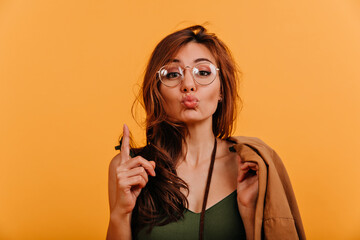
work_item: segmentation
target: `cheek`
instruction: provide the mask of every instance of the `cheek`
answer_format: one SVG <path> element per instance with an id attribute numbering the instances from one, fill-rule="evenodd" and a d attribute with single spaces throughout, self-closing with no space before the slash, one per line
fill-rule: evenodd
<path id="1" fill-rule="evenodd" d="M 216 82 L 216 84 L 213 88 L 209 89 L 208 94 L 208 100 L 212 102 L 216 102 L 217 103 L 219 101 L 220 97 L 220 90 L 221 92 L 220 83 L 218 82 Z"/>
<path id="2" fill-rule="evenodd" d="M 175 92 L 174 93 L 173 89 L 164 89 L 164 87 L 160 87 L 160 93 L 164 101 L 164 105 L 163 106 L 166 113 L 171 116 L 173 112 L 176 112 L 176 110 L 175 108 L 177 100 Z"/>
<path id="3" fill-rule="evenodd" d="M 214 114 L 218 106 L 218 104 L 220 96 L 220 85 L 219 83 L 213 88 L 209 89 L 206 93 L 205 99 L 204 99 L 206 103 L 206 107 L 207 111 L 212 112 L 210 113 Z"/>
<path id="4" fill-rule="evenodd" d="M 218 102 L 218 95 L 213 94 L 215 95 L 213 96 L 217 96 L 216 98 L 212 98 L 210 101 L 212 102 L 209 104 L 209 108 L 212 108 L 209 110 L 213 113 L 211 114 L 214 114 L 218 106 L 219 100 Z"/>

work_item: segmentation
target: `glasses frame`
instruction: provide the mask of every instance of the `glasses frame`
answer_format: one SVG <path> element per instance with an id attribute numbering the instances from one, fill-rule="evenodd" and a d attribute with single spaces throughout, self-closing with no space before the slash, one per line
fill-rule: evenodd
<path id="1" fill-rule="evenodd" d="M 160 73 L 163 68 L 170 64 L 166 64 L 160 68 L 157 72 L 159 79 L 161 83 L 168 87 L 175 87 L 177 86 L 183 81 L 186 69 L 190 69 L 194 81 L 198 84 L 202 86 L 210 85 L 210 84 L 214 82 L 218 74 L 219 73 L 217 73 L 220 69 L 216 67 L 213 63 L 209 62 L 201 62 L 199 63 L 198 63 L 192 67 L 188 66 L 182 67 L 179 63 L 179 66 L 182 72 L 181 77 L 176 85 L 169 85 L 165 84 L 161 78 L 161 74 Z M 216 70 L 214 79 L 210 82 L 205 84 L 201 83 L 199 83 L 196 79 L 195 75 L 194 70 L 195 67 L 200 65 L 206 63 L 212 65 L 215 69 Z"/>

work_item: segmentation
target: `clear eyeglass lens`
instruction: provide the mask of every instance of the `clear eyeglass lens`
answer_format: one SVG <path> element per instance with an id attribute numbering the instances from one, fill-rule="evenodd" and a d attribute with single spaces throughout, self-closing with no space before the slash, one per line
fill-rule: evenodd
<path id="1" fill-rule="evenodd" d="M 159 71 L 159 76 L 162 83 L 168 86 L 174 86 L 178 85 L 183 78 L 184 74 L 183 68 L 177 63 L 171 63 L 162 67 Z M 192 74 L 196 82 L 201 85 L 206 85 L 211 83 L 216 77 L 216 73 L 217 69 L 216 68 L 213 64 L 209 63 L 202 63 L 198 64 L 192 68 Z"/>
<path id="2" fill-rule="evenodd" d="M 210 63 L 200 63 L 193 68 L 193 75 L 197 83 L 204 85 L 209 84 L 215 79 L 216 75 L 216 69 L 214 65 Z"/>
<path id="3" fill-rule="evenodd" d="M 170 86 L 175 86 L 179 84 L 183 77 L 183 72 L 181 67 L 177 64 L 167 64 L 160 69 L 159 74 L 160 79 L 165 85 Z"/>

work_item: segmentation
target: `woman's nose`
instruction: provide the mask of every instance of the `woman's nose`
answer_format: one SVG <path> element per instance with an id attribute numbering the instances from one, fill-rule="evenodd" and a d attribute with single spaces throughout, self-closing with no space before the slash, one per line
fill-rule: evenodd
<path id="1" fill-rule="evenodd" d="M 192 69 L 189 67 L 185 67 L 184 72 L 184 76 L 182 81 L 181 90 L 183 92 L 191 92 L 196 91 L 196 86 L 195 81 L 192 74 L 191 73 Z M 190 71 L 185 71 L 188 69 Z"/>

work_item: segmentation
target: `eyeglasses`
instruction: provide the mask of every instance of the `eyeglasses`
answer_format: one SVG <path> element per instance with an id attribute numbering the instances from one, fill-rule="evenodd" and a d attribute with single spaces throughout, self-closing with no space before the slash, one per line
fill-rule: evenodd
<path id="1" fill-rule="evenodd" d="M 212 63 L 208 62 L 204 62 L 197 64 L 193 67 L 187 66 L 185 68 L 181 67 L 179 63 L 174 62 L 163 66 L 158 72 L 159 79 L 164 85 L 170 87 L 174 87 L 181 83 L 184 78 L 185 69 L 191 69 L 191 72 L 196 83 L 200 85 L 208 85 L 212 83 L 215 79 L 217 75 L 217 71 L 219 71 L 219 68 L 216 68 Z"/>

